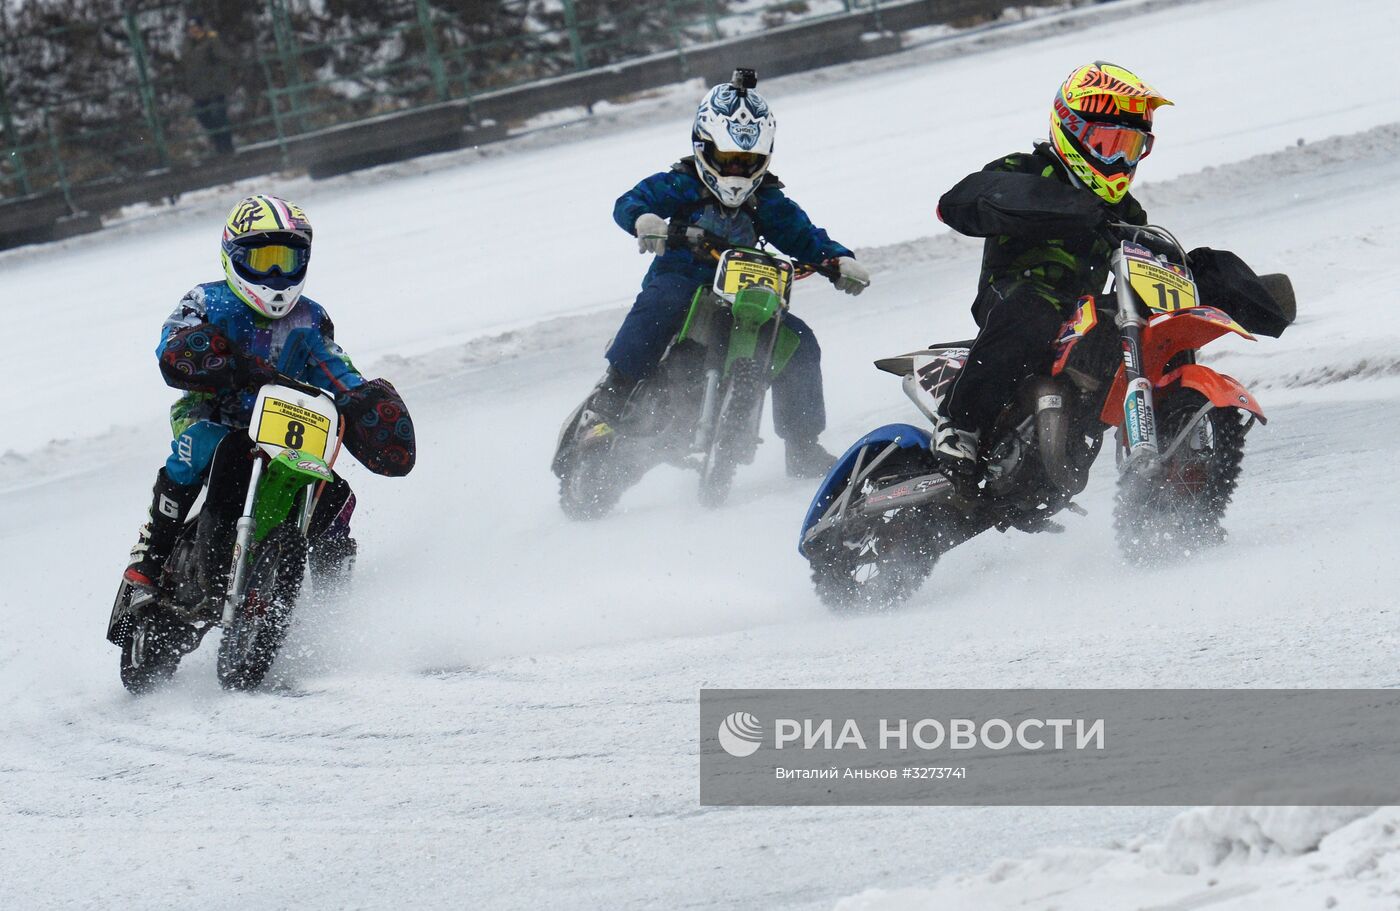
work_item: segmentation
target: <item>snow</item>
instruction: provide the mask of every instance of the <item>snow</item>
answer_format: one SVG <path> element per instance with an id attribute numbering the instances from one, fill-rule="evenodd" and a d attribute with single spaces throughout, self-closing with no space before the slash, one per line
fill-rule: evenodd
<path id="1" fill-rule="evenodd" d="M 1000 862 L 984 875 L 948 877 L 932 889 L 870 890 L 836 903 L 836 911 L 974 911 L 978 909 L 1075 909 L 1079 911 L 1208 908 L 1224 911 L 1272 911 L 1283 908 L 1348 909 L 1352 911 L 1392 911 L 1400 900 L 1400 808 L 1222 807 L 1194 809 L 1173 819 L 1164 840 L 1108 849 L 1046 849 L 1025 860 Z"/>
<path id="2" fill-rule="evenodd" d="M 1179 103 L 1161 114 L 1161 144 L 1141 170 L 1148 211 L 1188 243 L 1236 250 L 1262 271 L 1288 270 L 1298 290 L 1301 319 L 1281 340 L 1225 342 L 1212 362 L 1255 389 L 1272 421 L 1251 433 L 1226 545 L 1177 568 L 1129 569 L 1115 559 L 1108 517 L 1114 469 L 1105 458 L 1063 535 L 986 535 L 951 553 L 907 611 L 848 619 L 830 617 L 812 595 L 794 538 L 813 485 L 783 479 L 780 447 L 770 437 L 724 511 L 697 510 L 693 476 L 658 469 L 603 524 L 571 525 L 559 515 L 548 461 L 559 422 L 601 371 L 601 352 L 646 265 L 607 217 L 617 192 L 685 151 L 685 104 L 665 93 L 565 130 L 322 183 L 273 179 L 268 187 L 307 205 L 319 231 L 310 289 L 336 315 L 337 335 L 369 374 L 391 376 L 412 406 L 422 439 L 419 468 L 400 482 L 344 466 L 362 501 L 355 524 L 363 555 L 350 591 L 313 593 L 304 603 L 275 688 L 236 696 L 217 689 L 210 647 L 189 658 L 169 691 L 133 700 L 117 684 L 116 651 L 101 638 L 111 596 L 168 438 L 165 389 L 149 356 L 160 320 L 188 286 L 217 274 L 213 239 L 224 210 L 246 187 L 131 216 L 103 234 L 0 255 L 10 390 L 0 406 L 0 619 L 0 891 L 7 907 L 462 906 L 898 908 L 1252 908 L 1396 907 L 1395 811 L 1172 810 L 1155 808 L 699 808 L 694 707 L 701 686 L 1215 687 L 1394 686 L 1396 564 L 1381 551 L 1394 532 L 1400 489 L 1374 479 L 1398 442 L 1400 329 L 1378 315 L 1400 247 L 1400 97 L 1380 90 L 1346 94 L 1319 74 L 1345 46 L 1348 85 L 1394 85 L 1394 4 L 1353 0 L 1345 16 L 1317 17 L 1313 3 L 1209 0 L 1100 18 L 1069 30 L 1040 26 L 764 84 L 782 120 L 777 169 L 816 218 L 872 265 L 876 284 L 858 300 L 803 282 L 794 304 L 822 337 L 834 449 L 876 424 L 916 417 L 893 380 L 868 366 L 873 358 L 965 334 L 980 245 L 941 232 L 931 213 L 938 192 L 995 154 L 1027 145 L 1040 128 L 1049 87 L 1084 58 L 1128 61 Z"/>

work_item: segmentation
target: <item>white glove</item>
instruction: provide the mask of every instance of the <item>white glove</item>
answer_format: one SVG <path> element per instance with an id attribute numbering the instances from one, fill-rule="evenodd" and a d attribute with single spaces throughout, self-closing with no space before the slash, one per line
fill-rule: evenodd
<path id="1" fill-rule="evenodd" d="M 666 247 L 667 224 L 664 219 L 653 213 L 644 213 L 636 219 L 633 233 L 637 236 L 639 253 L 653 253 L 657 255 L 664 254 Z"/>
<path id="2" fill-rule="evenodd" d="M 835 283 L 837 289 L 852 295 L 859 295 L 870 283 L 869 271 L 861 264 L 851 257 L 842 257 L 837 260 L 837 265 L 840 271 L 840 277 Z"/>

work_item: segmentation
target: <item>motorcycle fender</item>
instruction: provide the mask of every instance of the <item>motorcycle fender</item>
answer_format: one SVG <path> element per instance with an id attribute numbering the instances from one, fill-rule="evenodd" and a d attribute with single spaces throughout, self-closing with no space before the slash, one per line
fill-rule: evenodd
<path id="1" fill-rule="evenodd" d="M 808 531 L 820 520 L 826 510 L 843 488 L 852 471 L 861 449 L 872 444 L 897 443 L 901 449 L 921 448 L 931 452 L 931 435 L 924 429 L 907 424 L 890 424 L 878 428 L 866 434 L 849 447 L 829 470 L 818 489 L 805 516 L 799 536 L 798 552 L 806 557 L 805 543 Z"/>
<path id="2" fill-rule="evenodd" d="M 271 463 L 260 481 L 253 507 L 253 518 L 255 522 L 254 542 L 260 542 L 290 514 L 300 493 L 314 483 L 334 481 L 334 474 L 322 459 L 295 450 L 283 450 Z"/>
<path id="3" fill-rule="evenodd" d="M 1178 383 L 1183 386 L 1198 391 L 1217 407 L 1234 407 L 1250 412 L 1263 424 L 1267 423 L 1267 419 L 1257 401 L 1241 383 L 1231 377 L 1199 364 L 1188 364 L 1163 377 L 1156 387 L 1160 390 Z"/>

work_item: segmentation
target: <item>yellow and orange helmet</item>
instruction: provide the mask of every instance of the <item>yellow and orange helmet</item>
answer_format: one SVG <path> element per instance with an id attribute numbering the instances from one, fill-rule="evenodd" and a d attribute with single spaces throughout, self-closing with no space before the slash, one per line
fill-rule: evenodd
<path id="1" fill-rule="evenodd" d="M 1077 69 L 1066 79 L 1054 99 L 1050 127 L 1051 146 L 1072 173 L 1101 198 L 1110 204 L 1119 202 L 1127 193 L 1138 162 L 1149 154 L 1153 145 L 1152 121 L 1155 108 L 1172 103 L 1130 70 L 1110 63 L 1099 61 Z"/>

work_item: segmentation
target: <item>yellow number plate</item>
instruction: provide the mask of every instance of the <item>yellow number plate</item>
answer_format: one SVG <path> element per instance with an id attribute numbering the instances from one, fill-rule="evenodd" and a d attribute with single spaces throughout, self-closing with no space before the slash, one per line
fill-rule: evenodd
<path id="1" fill-rule="evenodd" d="M 273 398 L 265 398 L 254 438 L 257 442 L 302 451 L 324 460 L 328 452 L 331 423 L 330 419 L 323 415 L 292 403 Z"/>
<path id="2" fill-rule="evenodd" d="M 742 260 L 737 258 L 729 258 L 722 279 L 721 289 L 724 294 L 735 294 L 739 291 L 754 286 L 768 287 L 781 297 L 786 298 L 788 286 L 790 282 L 790 271 L 768 263 Z"/>
<path id="3" fill-rule="evenodd" d="M 1192 280 L 1155 262 L 1129 257 L 1127 265 L 1131 285 L 1147 306 L 1155 312 L 1172 312 L 1197 307 L 1196 286 Z"/>

